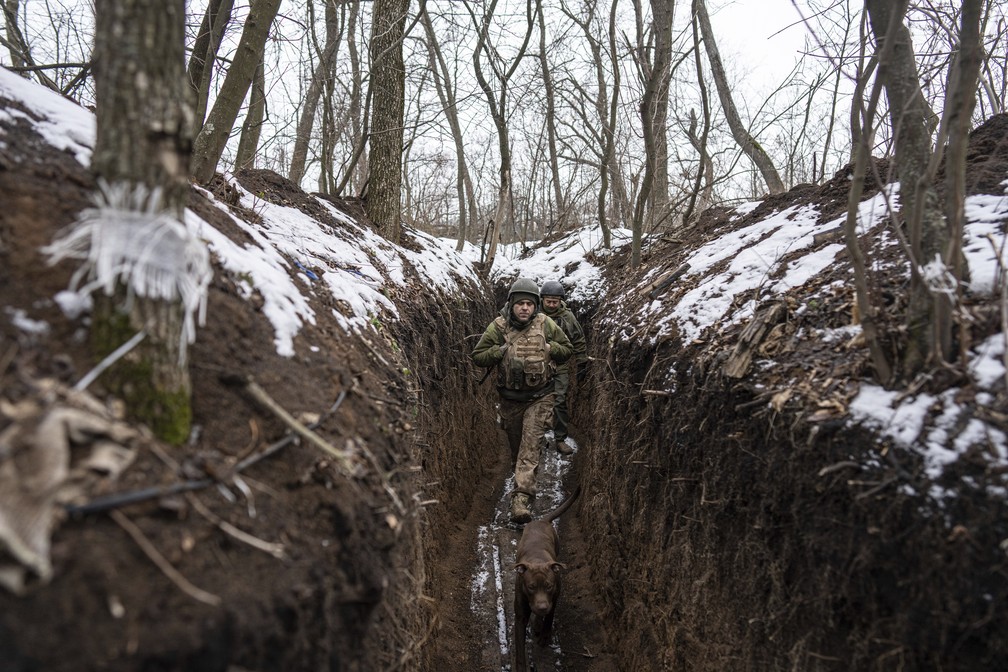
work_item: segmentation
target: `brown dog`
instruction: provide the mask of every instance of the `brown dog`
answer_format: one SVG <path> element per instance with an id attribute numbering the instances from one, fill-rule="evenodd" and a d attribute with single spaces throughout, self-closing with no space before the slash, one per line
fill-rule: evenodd
<path id="1" fill-rule="evenodd" d="M 515 564 L 516 576 L 514 604 L 513 655 L 512 672 L 527 672 L 526 631 L 531 615 L 532 633 L 538 646 L 546 646 L 550 643 L 554 615 L 561 588 L 560 571 L 566 567 L 559 560 L 559 538 L 551 522 L 568 509 L 580 493 L 580 486 L 554 510 L 542 518 L 526 524 L 517 547 Z"/>

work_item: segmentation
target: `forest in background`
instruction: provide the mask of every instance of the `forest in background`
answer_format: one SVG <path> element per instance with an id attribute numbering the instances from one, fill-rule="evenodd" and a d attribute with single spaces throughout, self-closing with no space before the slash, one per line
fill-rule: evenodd
<path id="1" fill-rule="evenodd" d="M 964 357 L 963 279 L 970 273 L 962 253 L 967 139 L 978 120 L 1003 111 L 1008 83 L 1006 8 L 993 0 L 954 2 L 794 2 L 809 36 L 791 74 L 763 101 L 744 100 L 721 55 L 706 0 L 618 3 L 483 2 L 435 3 L 386 0 L 364 3 L 211 0 L 204 5 L 153 0 L 40 3 L 4 0 L 4 42 L 11 69 L 96 108 L 97 130 L 91 169 L 100 187 L 98 215 L 86 213 L 53 249 L 55 259 L 84 255 L 92 287 L 103 286 L 90 335 L 102 357 L 137 338 L 139 365 L 118 365 L 119 389 L 160 437 L 176 443 L 185 439 L 191 420 L 185 351 L 211 275 L 207 253 L 196 238 L 179 227 L 191 183 L 226 192 L 227 174 L 266 167 L 300 185 L 315 171 L 319 194 L 356 203 L 372 226 L 390 242 L 400 243 L 404 225 L 480 245 L 479 272 L 488 274 L 500 243 L 537 240 L 553 232 L 597 225 L 607 248 L 614 226 L 632 230 L 630 266 L 640 266 L 644 241 L 687 239 L 699 213 L 746 198 L 777 194 L 849 170 L 848 217 L 836 233 L 845 240 L 856 287 L 855 320 L 861 324 L 875 379 L 887 386 Z M 857 206 L 867 185 L 899 181 L 899 191 L 886 201 L 911 275 L 901 298 L 894 302 L 882 291 L 870 241 L 859 240 Z M 173 258 L 154 259 L 130 242 L 171 228 Z M 138 394 L 135 380 L 150 380 L 153 388 Z"/>
<path id="2" fill-rule="evenodd" d="M 268 168 L 312 191 L 352 198 L 368 194 L 374 105 L 375 14 L 389 13 L 402 50 L 403 96 L 401 126 L 401 216 L 405 223 L 435 234 L 486 243 L 492 219 L 502 242 L 528 241 L 595 222 L 614 227 L 637 225 L 646 233 L 680 231 L 706 207 L 755 199 L 803 183 L 820 184 L 851 163 L 878 60 L 865 6 L 844 0 L 795 0 L 806 48 L 774 57 L 794 68 L 778 82 L 718 47 L 717 21 L 730 21 L 734 3 L 666 0 L 623 2 L 540 0 L 525 2 L 392 2 L 195 0 L 184 4 L 186 73 L 194 95 L 197 130 L 222 95 L 240 98 L 219 157 L 209 170 L 234 171 L 242 167 Z M 2 63 L 91 107 L 96 104 L 93 63 L 94 1 L 5 0 Z M 922 94 L 935 114 L 941 112 L 959 39 L 961 2 L 912 2 L 906 8 Z M 1004 110 L 1008 81 L 1008 16 L 1002 2 L 980 2 L 980 66 L 972 125 Z M 876 114 L 870 154 L 891 156 L 894 138 L 882 99 Z M 252 16 L 265 30 L 261 49 L 240 49 Z M 242 81 L 224 85 L 240 69 Z"/>

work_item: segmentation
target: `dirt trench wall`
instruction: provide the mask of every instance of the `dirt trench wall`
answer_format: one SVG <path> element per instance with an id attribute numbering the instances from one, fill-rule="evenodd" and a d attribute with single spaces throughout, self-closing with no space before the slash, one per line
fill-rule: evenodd
<path id="1" fill-rule="evenodd" d="M 1007 599 L 1005 554 L 998 546 L 1005 537 L 1004 504 L 974 493 L 940 513 L 887 481 L 897 471 L 910 479 L 915 465 L 898 461 L 877 438 L 845 429 L 842 423 L 811 425 L 794 415 L 769 413 L 766 404 L 755 404 L 749 387 L 702 369 L 703 357 L 664 345 L 650 348 L 617 340 L 611 350 L 601 347 L 613 334 L 593 333 L 590 340 L 594 364 L 593 413 L 580 415 L 590 445 L 581 467 L 583 526 L 597 555 L 591 562 L 625 670 L 994 670 L 1008 658 L 1008 624 L 1002 607 Z M 642 382 L 659 377 L 671 368 L 676 389 L 671 396 L 642 393 Z M 878 464 L 875 470 L 852 471 L 843 463 Z M 865 484 L 890 483 L 873 494 Z"/>
<path id="2" fill-rule="evenodd" d="M 482 455 L 470 449 L 493 418 L 472 401 L 481 397 L 466 355 L 490 316 L 490 303 L 453 304 L 418 281 L 395 295 L 402 323 L 376 315 L 371 328 L 349 334 L 336 316 L 342 310 L 328 292 L 314 292 L 311 305 L 317 319 L 298 333 L 296 357 L 279 357 L 261 297 L 241 291 L 249 280 L 217 266 L 209 294 L 208 319 L 191 350 L 194 418 L 201 431 L 186 445 L 155 451 L 145 443 L 136 447 L 136 460 L 98 495 L 136 492 L 227 472 L 238 460 L 277 444 L 282 448 L 242 472 L 256 493 L 247 499 L 234 489 L 231 502 L 215 486 L 189 491 L 210 513 L 200 514 L 182 497 L 150 498 L 118 509 L 188 582 L 221 598 L 219 607 L 196 601 L 168 578 L 106 511 L 70 517 L 55 530 L 52 543 L 53 579 L 47 584 L 31 583 L 23 597 L 0 590 L 0 670 L 26 672 L 170 670 L 422 670 L 420 657 L 436 620 L 425 566 L 427 549 L 439 539 L 436 531 L 476 488 Z M 72 268 L 47 266 L 39 250 L 90 203 L 94 180 L 71 154 L 53 149 L 22 121 L 0 122 L 0 189 L 8 206 L 0 214 L 0 303 L 52 326 L 48 334 L 30 338 L 12 323 L 13 310 L 0 311 L 0 398 L 11 403 L 40 397 L 35 382 L 48 378 L 72 385 L 97 362 L 77 322 L 66 318 L 50 298 L 68 285 Z M 280 176 L 264 171 L 245 171 L 236 179 L 260 200 L 299 208 L 334 230 L 342 226 L 317 201 Z M 307 440 L 280 444 L 290 428 L 236 383 L 253 379 L 282 409 L 299 418 L 318 417 L 316 433 L 330 445 L 351 455 L 352 467 L 346 470 Z M 189 207 L 234 242 L 244 245 L 248 236 L 231 218 L 255 220 L 255 214 L 233 206 L 229 215 L 194 188 Z M 261 541 L 283 545 L 282 559 L 224 533 L 215 521 L 225 522 Z M 236 192 L 230 180 L 216 179 L 210 190 L 225 200 Z M 0 413 L 0 431 L 10 430 L 10 418 Z M 90 390 L 103 396 L 100 379 Z"/>
<path id="3" fill-rule="evenodd" d="M 444 297 L 436 293 L 418 297 L 423 307 L 407 315 L 393 329 L 416 384 L 417 404 L 414 419 L 416 426 L 411 458 L 416 470 L 416 492 L 423 510 L 419 526 L 418 561 L 412 568 L 424 593 L 413 598 L 422 608 L 422 619 L 416 641 L 420 643 L 419 670 L 437 669 L 434 661 L 442 659 L 444 642 L 452 639 L 439 636 L 440 629 L 448 627 L 438 607 L 459 599 L 453 577 L 446 576 L 431 564 L 459 550 L 451 547 L 449 531 L 467 517 L 476 488 L 495 488 L 500 485 L 490 479 L 489 471 L 499 456 L 498 444 L 485 438 L 496 425 L 494 389 L 491 381 L 482 380 L 484 371 L 470 364 L 469 354 L 494 314 L 492 301 L 486 301 L 484 287 L 475 287 L 464 296 Z"/>

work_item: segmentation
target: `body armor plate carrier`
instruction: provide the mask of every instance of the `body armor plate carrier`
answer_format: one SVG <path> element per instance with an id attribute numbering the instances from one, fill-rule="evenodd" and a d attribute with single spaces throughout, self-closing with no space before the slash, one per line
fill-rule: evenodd
<path id="1" fill-rule="evenodd" d="M 541 389 L 552 382 L 556 368 L 550 358 L 546 348 L 545 322 L 547 318 L 541 314 L 536 314 L 526 329 L 519 331 L 509 328 L 503 317 L 497 317 L 497 326 L 504 335 L 507 346 L 498 371 L 498 386 L 515 391 L 529 391 Z"/>

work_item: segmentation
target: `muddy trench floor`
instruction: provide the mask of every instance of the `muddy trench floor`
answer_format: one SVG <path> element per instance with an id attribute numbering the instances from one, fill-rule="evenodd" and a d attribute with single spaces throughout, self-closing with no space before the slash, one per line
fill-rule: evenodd
<path id="1" fill-rule="evenodd" d="M 457 551 L 429 559 L 429 570 L 443 590 L 437 614 L 441 624 L 429 669 L 452 672 L 510 669 L 510 650 L 512 639 L 514 572 L 511 567 L 521 530 L 508 522 L 508 503 L 513 477 L 503 434 L 499 432 L 495 442 L 500 454 L 486 478 L 498 487 L 477 488 L 468 515 L 447 530 L 448 538 L 445 545 Z M 582 503 L 579 499 L 555 524 L 560 538 L 560 560 L 567 566 L 562 574 L 562 592 L 557 606 L 552 644 L 546 648 L 536 646 L 528 636 L 529 669 L 577 672 L 602 672 L 620 669 L 610 647 L 598 600 L 599 592 L 592 582 L 590 564 L 591 552 L 581 528 L 580 512 Z M 532 507 L 536 518 L 549 512 L 576 488 L 579 461 L 588 447 L 574 426 L 570 436 L 580 440 L 577 453 L 564 457 L 544 446 L 539 478 L 540 491 Z"/>

